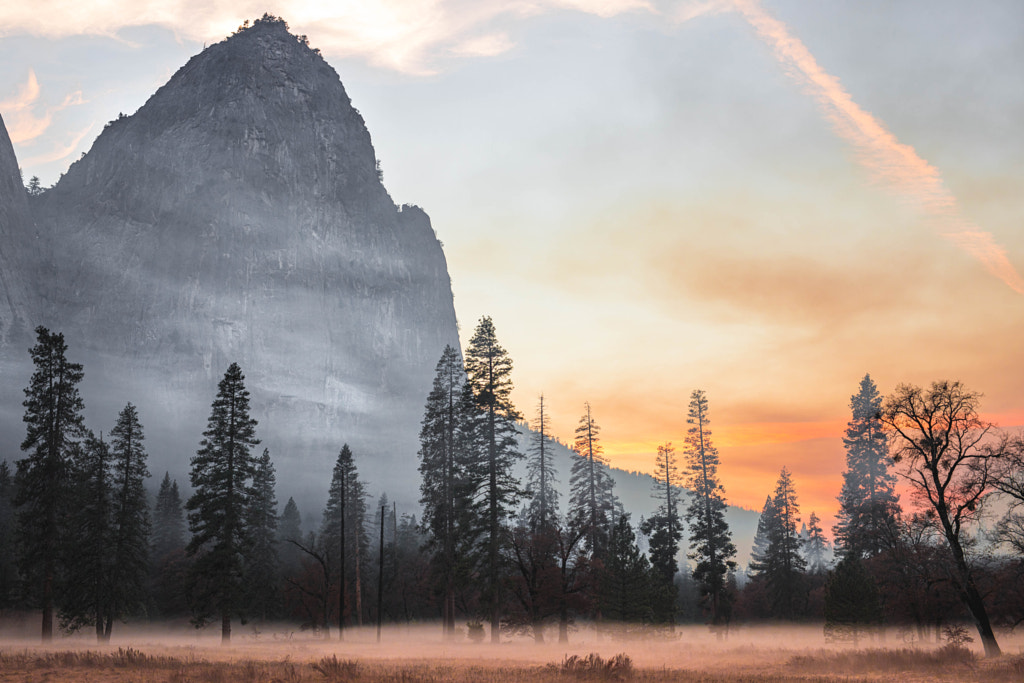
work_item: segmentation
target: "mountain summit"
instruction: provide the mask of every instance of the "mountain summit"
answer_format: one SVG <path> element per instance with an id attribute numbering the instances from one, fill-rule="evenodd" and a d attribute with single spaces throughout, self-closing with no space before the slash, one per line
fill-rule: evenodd
<path id="1" fill-rule="evenodd" d="M 446 344 L 459 344 L 445 255 L 423 210 L 394 204 L 382 184 L 369 134 L 335 71 L 280 19 L 266 16 L 192 58 L 133 115 L 110 121 L 87 154 L 72 165 L 55 187 L 28 199 L 25 213 L 2 214 L 5 252 L 9 233 L 21 260 L 1 264 L 6 295 L 9 282 L 27 282 L 26 328 L 39 324 L 64 332 L 72 361 L 84 362 L 87 420 L 94 430 L 108 430 L 124 403 L 135 402 L 146 429 L 155 472 L 166 468 L 182 479 L 201 437 L 219 379 L 232 361 L 244 370 L 260 435 L 279 467 L 279 497 L 324 497 L 334 457 L 344 442 L 351 444 L 373 489 L 406 498 L 415 488 L 418 423 L 437 359 Z M 31 374 L 26 344 L 0 341 L 0 362 L 17 369 L 3 382 L 0 436 L 5 453 L 15 453 L 22 436 L 20 391 Z M 26 201 L 20 182 L 15 189 L 0 184 L 0 208 Z M 3 326 L 13 326 L 12 313 L 0 305 Z"/>

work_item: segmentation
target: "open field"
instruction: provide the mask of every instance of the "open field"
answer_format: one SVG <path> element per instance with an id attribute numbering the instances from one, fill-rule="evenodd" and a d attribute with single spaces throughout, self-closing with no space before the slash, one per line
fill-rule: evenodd
<path id="1" fill-rule="evenodd" d="M 195 683 L 283 683 L 352 681 L 437 682 L 585 681 L 592 680 L 737 682 L 813 681 L 818 682 L 883 681 L 1016 682 L 1024 680 L 1024 637 L 1003 635 L 1004 657 L 993 661 L 981 659 L 976 648 L 970 651 L 944 649 L 931 644 L 908 647 L 892 632 L 886 642 L 862 643 L 860 647 L 824 644 L 820 628 L 745 628 L 734 631 L 727 640 L 719 641 L 704 628 L 684 627 L 675 636 L 648 640 L 596 639 L 592 631 L 575 633 L 569 647 L 519 640 L 495 646 L 465 642 L 443 643 L 436 627 L 386 629 L 383 644 L 376 644 L 373 630 L 348 630 L 345 642 L 315 640 L 310 634 L 268 629 L 258 634 L 239 627 L 231 647 L 222 647 L 212 631 L 190 633 L 177 628 L 175 635 L 151 631 L 115 638 L 110 645 L 100 646 L 84 635 L 56 639 L 48 648 L 26 638 L 6 638 L 0 645 L 0 681 L 47 682 L 84 681 Z"/>

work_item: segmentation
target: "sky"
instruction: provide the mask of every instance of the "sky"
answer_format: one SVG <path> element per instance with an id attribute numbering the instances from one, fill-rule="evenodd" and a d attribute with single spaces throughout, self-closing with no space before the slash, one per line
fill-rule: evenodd
<path id="1" fill-rule="evenodd" d="M 191 56 L 266 11 L 281 16 L 333 65 L 367 123 L 392 198 L 424 207 L 445 247 L 464 344 L 481 316 L 490 315 L 515 364 L 515 402 L 528 418 L 543 392 L 555 435 L 568 442 L 588 400 L 612 465 L 650 472 L 659 443 L 683 445 L 690 392 L 705 390 L 728 502 L 759 510 L 784 465 L 792 472 L 804 516 L 814 511 L 831 526 L 845 461 L 841 439 L 849 414 L 849 400 L 866 372 L 886 394 L 900 384 L 953 378 L 982 393 L 985 416 L 1005 427 L 1023 425 L 1024 318 L 1024 163 L 1024 4 L 1014 0 L 964 3 L 953 0 L 728 0 L 663 2 L 659 0 L 176 0 L 163 2 L 38 0 L 0 3 L 0 108 L 27 179 L 35 174 L 48 186 L 90 146 L 106 121 L 133 112 Z"/>

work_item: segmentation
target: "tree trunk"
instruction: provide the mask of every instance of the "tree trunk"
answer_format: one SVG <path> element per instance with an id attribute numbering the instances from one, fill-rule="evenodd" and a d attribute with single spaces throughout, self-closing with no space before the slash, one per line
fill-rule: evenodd
<path id="1" fill-rule="evenodd" d="M 974 619 L 985 650 L 986 657 L 997 657 L 1001 655 L 1001 650 L 997 642 L 981 596 L 971 579 L 964 588 L 964 599 Z"/>
<path id="2" fill-rule="evenodd" d="M 455 620 L 456 608 L 456 600 L 454 588 L 451 589 L 449 600 L 450 600 L 449 614 L 450 632 L 454 639 L 456 632 Z"/>
<path id="3" fill-rule="evenodd" d="M 226 645 L 230 643 L 231 635 L 231 623 L 230 612 L 226 609 L 222 611 L 222 645 Z"/>
<path id="4" fill-rule="evenodd" d="M 54 609 L 53 586 L 53 570 L 50 565 L 45 568 L 42 595 L 43 604 L 42 609 L 42 618 L 41 639 L 43 643 L 48 643 L 52 641 L 53 637 L 53 617 Z"/>
<path id="5" fill-rule="evenodd" d="M 563 600 L 560 607 L 559 624 L 559 632 L 558 643 L 568 643 L 568 610 L 565 601 Z"/>
<path id="6" fill-rule="evenodd" d="M 355 550 L 355 607 L 357 619 L 357 625 L 363 626 L 362 615 L 361 570 L 361 551 L 359 539 L 359 528 L 357 527 Z"/>
<path id="7" fill-rule="evenodd" d="M 383 586 L 384 554 L 384 535 L 385 513 L 386 508 L 382 507 L 380 521 L 379 556 L 378 579 L 377 604 L 377 642 L 381 642 L 382 616 Z"/>
<path id="8" fill-rule="evenodd" d="M 938 512 L 948 544 L 952 553 L 960 585 L 960 590 L 962 599 L 968 608 L 974 620 L 984 647 L 986 657 L 997 657 L 1001 655 L 1001 650 L 997 642 L 982 598 L 975 584 L 962 547 L 950 521 L 943 502 L 939 507 Z M 934 478 L 938 481 L 937 471 Z"/>
<path id="9" fill-rule="evenodd" d="M 344 640 L 344 627 L 346 592 L 346 544 L 345 529 L 347 480 L 343 474 L 341 485 L 340 518 L 340 536 L 339 540 L 340 568 L 338 616 L 339 628 L 339 641 Z M 325 627 L 328 622 L 325 604 Z M 325 584 L 329 585 L 325 570 Z"/>
<path id="10" fill-rule="evenodd" d="M 494 409 L 492 405 L 489 409 L 488 427 L 489 485 L 489 565 L 491 600 L 490 610 L 491 614 L 490 635 L 492 644 L 500 643 L 500 605 L 498 563 L 499 565 L 498 538 L 500 533 L 498 503 L 497 462 Z"/>

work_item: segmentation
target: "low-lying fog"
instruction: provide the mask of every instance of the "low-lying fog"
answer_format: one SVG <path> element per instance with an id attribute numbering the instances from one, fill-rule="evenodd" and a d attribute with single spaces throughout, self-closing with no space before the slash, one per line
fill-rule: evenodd
<path id="1" fill-rule="evenodd" d="M 442 661 L 501 660 L 521 664 L 559 662 L 567 655 L 595 652 L 607 657 L 624 651 L 636 666 L 645 668 L 678 667 L 706 669 L 776 663 L 803 651 L 918 648 L 931 649 L 942 646 L 931 636 L 923 640 L 916 631 L 892 627 L 860 638 L 857 644 L 826 642 L 821 625 L 745 626 L 733 628 L 721 638 L 702 625 L 677 626 L 674 632 L 647 635 L 614 633 L 611 626 L 603 625 L 600 634 L 589 624 L 582 624 L 570 634 L 569 644 L 558 644 L 556 626 L 546 631 L 544 644 L 537 644 L 531 637 L 503 636 L 501 644 L 473 643 L 462 633 L 452 641 L 443 640 L 440 624 L 385 626 L 378 644 L 375 626 L 347 627 L 340 642 L 336 627 L 326 641 L 321 634 L 284 624 L 233 625 L 231 645 L 222 647 L 219 624 L 196 630 L 184 622 L 167 625 L 118 624 L 109 644 L 97 644 L 94 634 L 86 632 L 58 636 L 46 647 L 39 642 L 37 616 L 8 620 L 0 626 L 0 648 L 7 650 L 99 650 L 132 647 L 149 654 L 198 655 L 210 660 L 247 659 L 309 661 L 332 655 L 342 658 L 369 660 L 425 660 Z M 1024 653 L 1024 633 L 1000 632 L 999 638 L 1005 654 Z M 982 647 L 974 641 L 967 645 L 980 655 Z"/>

